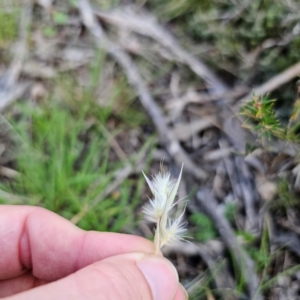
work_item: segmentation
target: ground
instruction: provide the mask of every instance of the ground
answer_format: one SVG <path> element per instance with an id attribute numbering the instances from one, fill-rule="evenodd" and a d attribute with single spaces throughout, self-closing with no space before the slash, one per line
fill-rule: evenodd
<path id="1" fill-rule="evenodd" d="M 145 183 L 142 170 L 149 176 L 158 172 L 161 165 L 176 179 L 183 163 L 183 174 L 178 193 L 179 202 L 177 214 L 186 206 L 184 217 L 188 222 L 188 242 L 171 245 L 163 249 L 164 253 L 176 266 L 182 283 L 188 291 L 191 299 L 300 299 L 300 255 L 299 196 L 300 188 L 299 145 L 299 105 L 297 79 L 300 74 L 300 25 L 298 1 L 223 1 L 167 0 L 129 1 L 80 0 L 59 1 L 43 0 L 5 1 L 0 2 L 0 127 L 0 203 L 38 205 L 58 213 L 84 229 L 123 232 L 153 238 L 153 225 L 144 221 L 141 210 L 151 193 Z"/>

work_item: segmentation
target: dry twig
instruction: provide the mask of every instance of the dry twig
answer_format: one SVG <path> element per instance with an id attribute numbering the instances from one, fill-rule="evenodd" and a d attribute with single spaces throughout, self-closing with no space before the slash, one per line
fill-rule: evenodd
<path id="1" fill-rule="evenodd" d="M 157 41 L 172 52 L 180 63 L 184 63 L 190 67 L 193 72 L 204 79 L 207 83 L 210 89 L 210 94 L 228 92 L 228 88 L 222 81 L 218 79 L 208 67 L 178 45 L 177 41 L 166 31 L 158 25 L 153 17 L 144 15 L 139 17 L 132 14 L 130 16 L 117 13 L 109 18 L 102 13 L 98 13 L 99 16 L 118 25 L 137 32 L 141 34 L 149 36 Z M 130 57 L 119 47 L 109 41 L 93 18 L 91 8 L 86 6 L 87 1 L 82 0 L 80 8 L 86 25 L 98 40 L 98 44 L 109 52 L 123 67 L 128 79 L 135 89 L 140 97 L 143 104 L 151 116 L 158 129 L 163 140 L 167 139 L 167 148 L 170 154 L 174 155 L 176 160 L 180 159 L 184 161 L 178 154 L 178 144 L 171 140 L 172 135 L 159 109 L 153 100 Z M 225 235 L 224 240 L 238 262 L 246 264 L 246 269 L 242 269 L 243 274 L 248 284 L 249 294 L 256 299 L 262 299 L 257 293 L 258 287 L 258 281 L 253 269 L 253 263 L 243 250 L 238 245 L 235 236 L 226 220 L 226 232 L 221 228 L 225 225 L 220 221 L 216 221 L 216 215 L 210 215 L 214 222 L 223 224 L 219 228 L 222 236 Z M 226 117 L 222 116 L 228 120 L 232 115 L 230 109 L 224 101 L 220 101 L 220 106 L 227 111 Z M 192 171 L 193 165 L 187 165 L 188 171 Z M 235 141 L 235 145 L 239 148 L 240 141 Z M 225 132 L 231 136 L 230 132 L 225 127 Z M 171 149 L 175 146 L 176 151 Z M 229 231 L 229 236 L 225 233 Z M 87 10 L 89 15 L 85 14 Z"/>
<path id="2" fill-rule="evenodd" d="M 169 109 L 175 109 L 181 112 L 188 104 L 202 104 L 209 103 L 214 101 L 218 101 L 225 98 L 226 99 L 235 99 L 239 98 L 244 95 L 249 91 L 249 88 L 243 86 L 229 91 L 225 93 L 224 92 L 220 93 L 214 93 L 210 95 L 206 93 L 199 93 L 192 89 L 188 89 L 186 93 L 180 97 L 176 97 L 170 100 L 166 107 Z"/>
<path id="3" fill-rule="evenodd" d="M 243 278 L 246 282 L 248 289 L 249 294 L 252 300 L 256 300 L 263 299 L 259 293 L 259 282 L 254 270 L 254 265 L 253 261 L 249 258 L 247 254 L 239 245 L 236 239 L 235 235 L 228 222 L 221 213 L 219 213 L 216 201 L 208 191 L 199 191 L 197 194 L 197 199 L 201 206 L 210 217 L 214 223 L 225 243 L 227 248 L 228 248 L 237 264 L 240 266 L 240 270 L 242 274 Z"/>
<path id="4" fill-rule="evenodd" d="M 276 89 L 282 85 L 288 82 L 300 74 L 300 61 L 292 66 L 280 73 L 276 75 L 261 85 L 253 89 L 253 92 L 250 93 L 240 100 L 240 103 L 249 102 L 252 98 L 254 93 L 257 97 L 258 97 L 262 96 Z"/>
<path id="5" fill-rule="evenodd" d="M 130 56 L 117 45 L 108 39 L 100 25 L 96 20 L 88 0 L 81 0 L 79 3 L 79 7 L 82 17 L 83 22 L 93 35 L 98 46 L 106 50 L 109 54 L 113 56 L 122 67 L 126 75 L 128 80 L 138 95 L 142 104 L 151 117 L 159 133 L 161 141 L 169 153 L 176 161 L 178 165 L 184 163 L 185 169 L 195 176 L 197 178 L 202 180 L 202 179 L 206 178 L 206 173 L 194 164 L 182 148 L 172 131 L 170 130 L 158 105 L 157 105 L 149 92 L 147 87 L 144 81 L 140 75 L 136 66 Z"/>
<path id="6" fill-rule="evenodd" d="M 97 15 L 102 19 L 121 28 L 126 28 L 142 35 L 150 37 L 155 40 L 166 48 L 172 53 L 174 54 L 178 61 L 187 65 L 197 75 L 205 80 L 215 93 L 219 93 L 226 92 L 228 89 L 224 83 L 202 62 L 180 46 L 174 37 L 169 32 L 159 25 L 154 16 L 146 13 L 135 14 L 133 10 L 129 7 L 123 7 L 122 10 L 114 10 L 110 12 L 97 11 Z"/>
<path id="7" fill-rule="evenodd" d="M 237 119 L 231 109 L 227 104 L 227 99 L 224 95 L 230 95 L 230 88 L 221 80 L 200 60 L 179 45 L 176 39 L 164 28 L 160 26 L 153 15 L 143 12 L 138 15 L 129 7 L 122 7 L 122 10 L 114 10 L 110 12 L 97 11 L 97 15 L 103 20 L 124 29 L 130 30 L 151 38 L 166 48 L 169 52 L 173 54 L 174 58 L 180 63 L 186 64 L 195 74 L 204 79 L 208 86 L 209 90 L 209 95 L 214 98 L 217 95 L 223 94 L 223 97 L 216 103 L 222 110 L 224 124 L 223 129 L 238 150 L 240 150 L 245 147 L 245 142 L 243 138 L 242 130 L 240 127 L 241 122 Z"/>

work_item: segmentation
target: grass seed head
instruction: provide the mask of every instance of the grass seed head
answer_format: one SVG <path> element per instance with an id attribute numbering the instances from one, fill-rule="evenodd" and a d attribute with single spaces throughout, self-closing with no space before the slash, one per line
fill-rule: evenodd
<path id="1" fill-rule="evenodd" d="M 174 206 L 174 202 L 179 186 L 182 174 L 183 166 L 182 167 L 178 179 L 172 178 L 170 173 L 162 171 L 152 177 L 154 178 L 151 180 L 143 173 L 144 176 L 153 195 L 153 198 L 144 206 L 142 210 L 147 221 L 154 222 L 157 226 L 155 236 L 156 252 L 163 246 L 172 242 L 182 240 L 182 234 L 186 231 L 185 226 L 186 224 L 182 222 L 184 212 L 176 219 L 171 219 L 170 215 Z"/>

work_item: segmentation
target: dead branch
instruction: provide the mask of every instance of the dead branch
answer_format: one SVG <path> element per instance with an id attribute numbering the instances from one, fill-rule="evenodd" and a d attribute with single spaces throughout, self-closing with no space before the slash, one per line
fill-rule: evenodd
<path id="1" fill-rule="evenodd" d="M 235 114 L 227 104 L 227 99 L 224 95 L 230 95 L 230 88 L 212 72 L 203 62 L 181 47 L 175 38 L 166 29 L 159 25 L 154 16 L 145 12 L 137 14 L 129 7 L 122 7 L 122 9 L 106 12 L 98 11 L 97 15 L 103 20 L 119 27 L 127 29 L 149 37 L 165 47 L 173 54 L 178 62 L 185 64 L 198 76 L 204 79 L 210 89 L 209 92 L 210 97 L 218 97 L 223 94 L 223 97 L 220 97 L 217 104 L 222 108 L 223 114 L 224 126 L 223 130 L 231 139 L 236 148 L 240 149 L 244 147 L 245 142 L 241 135 L 242 130 L 240 127 L 241 123 L 235 116 Z"/>
<path id="2" fill-rule="evenodd" d="M 140 12 L 138 16 L 131 7 L 122 7 L 122 10 L 120 9 L 109 12 L 98 11 L 97 15 L 103 20 L 124 29 L 130 30 L 151 38 L 166 48 L 171 53 L 175 56 L 176 61 L 187 65 L 195 74 L 204 79 L 209 88 L 209 95 L 211 96 L 223 94 L 223 96 L 217 104 L 222 110 L 223 117 L 222 115 L 224 125 L 223 129 L 237 149 L 240 150 L 245 147 L 245 142 L 243 138 L 242 129 L 240 128 L 241 122 L 236 118 L 235 114 L 227 104 L 227 99 L 224 95 L 229 93 L 230 90 L 228 86 L 213 73 L 203 62 L 181 47 L 175 38 L 166 29 L 159 25 L 154 16 L 148 13 Z"/>
<path id="3" fill-rule="evenodd" d="M 216 93 L 209 95 L 206 93 L 199 93 L 192 89 L 188 89 L 186 93 L 180 97 L 178 97 L 171 99 L 169 104 L 167 104 L 167 108 L 172 109 L 179 107 L 181 112 L 187 104 L 202 104 L 209 103 L 214 101 L 218 101 L 225 98 L 235 99 L 239 98 L 249 92 L 249 88 L 245 87 L 246 86 L 242 86 L 235 89 L 225 92 L 220 93 Z"/>
<path id="4" fill-rule="evenodd" d="M 223 99 L 216 104 L 222 109 L 222 115 L 223 129 L 226 134 L 234 145 L 236 149 L 243 150 L 245 145 L 244 133 L 240 126 L 241 124 L 225 101 L 224 95 L 230 92 L 229 88 L 202 62 L 180 46 L 172 35 L 166 30 L 158 24 L 154 16 L 149 14 L 144 13 L 139 15 L 135 14 L 132 9 L 121 8 L 123 10 L 115 10 L 111 12 L 98 12 L 97 15 L 104 20 L 120 27 L 125 28 L 146 36 L 150 37 L 155 40 L 160 44 L 167 48 L 170 52 L 174 54 L 178 61 L 189 66 L 192 71 L 206 81 L 211 89 L 209 92 L 212 97 L 223 94 Z M 249 227 L 253 220 L 254 203 L 252 195 L 251 197 L 252 188 L 248 178 L 243 177 L 243 180 L 239 179 L 239 186 L 243 188 L 243 196 L 244 204 L 247 209 L 247 215 L 249 221 Z M 240 158 L 240 167 L 247 171 L 248 167 Z"/>
<path id="5" fill-rule="evenodd" d="M 166 48 L 175 55 L 178 61 L 185 64 L 196 74 L 207 82 L 210 88 L 211 88 L 217 93 L 226 92 L 228 89 L 226 85 L 201 61 L 195 57 L 190 53 L 180 46 L 174 37 L 169 32 L 159 25 L 154 16 L 143 12 L 138 15 L 129 7 L 122 7 L 122 9 L 116 10 L 109 12 L 97 11 L 96 14 L 103 20 L 122 28 L 126 28 L 130 30 L 149 37 L 155 40 Z"/>
<path id="6" fill-rule="evenodd" d="M 246 282 L 251 299 L 257 299 L 255 300 L 263 299 L 259 292 L 259 282 L 254 270 L 254 265 L 253 261 L 249 258 L 246 252 L 240 246 L 237 241 L 234 233 L 229 223 L 225 217 L 218 210 L 218 206 L 215 199 L 213 197 L 209 192 L 205 190 L 206 191 L 199 191 L 197 194 L 197 199 L 199 203 L 204 210 L 214 223 L 220 234 L 223 239 L 226 246 L 232 254 L 233 258 L 240 267 L 241 274 Z"/>
<path id="7" fill-rule="evenodd" d="M 257 87 L 252 90 L 254 91 L 250 93 L 240 100 L 241 103 L 247 102 L 251 100 L 254 94 L 259 97 L 273 91 L 291 80 L 296 77 L 300 74 L 300 61 L 292 66 L 277 75 L 276 75 L 260 86 Z"/>
<path id="8" fill-rule="evenodd" d="M 228 92 L 227 86 L 221 81 L 200 61 L 179 46 L 174 38 L 166 31 L 157 24 L 154 19 L 150 19 L 144 16 L 139 18 L 131 15 L 125 19 L 118 19 L 121 25 L 151 37 L 159 42 L 175 54 L 179 61 L 188 65 L 197 75 L 201 77 L 207 82 L 213 93 Z M 170 137 L 169 131 L 164 119 L 159 109 L 148 92 L 135 66 L 128 55 L 118 46 L 109 42 L 109 45 L 104 46 L 118 62 L 122 65 L 129 80 L 140 96 L 144 106 L 152 117 L 156 126 L 160 123 L 161 128 L 159 127 L 160 134 L 163 139 Z M 246 268 L 241 268 L 244 274 L 248 284 L 249 293 L 253 299 L 262 299 L 258 292 L 258 281 L 254 272 L 254 268 L 253 263 L 243 250 L 238 245 L 236 241 L 235 236 L 227 222 L 227 229 L 230 233 L 230 239 L 223 237 L 226 242 L 227 246 L 232 252 L 237 261 L 241 263 L 246 264 Z M 102 29 L 95 30 L 96 21 L 91 21 L 92 15 L 91 8 L 89 7 L 90 12 L 89 21 L 85 23 L 90 25 L 89 29 L 97 37 L 97 32 L 103 34 Z M 170 139 L 167 144 L 169 150 L 172 144 L 175 145 Z M 178 157 L 177 151 L 168 151 L 172 154 Z M 220 228 L 222 237 L 225 233 L 222 228 L 223 224 Z M 81 4 L 87 2 L 82 0 Z M 227 106 L 224 102 L 222 106 Z M 153 110 L 152 114 L 149 110 Z M 98 36 L 100 42 L 100 36 Z"/>
<path id="9" fill-rule="evenodd" d="M 140 75 L 136 66 L 130 56 L 117 45 L 108 39 L 100 25 L 96 20 L 88 0 L 81 0 L 79 3 L 79 8 L 83 22 L 93 35 L 98 46 L 106 50 L 109 54 L 113 56 L 122 67 L 126 75 L 128 80 L 138 95 L 142 104 L 151 117 L 159 133 L 161 141 L 169 153 L 174 158 L 178 165 L 184 163 L 186 169 L 197 178 L 202 180 L 202 179 L 206 178 L 206 173 L 194 164 L 182 148 L 172 131 L 170 130 L 160 109 L 150 94 L 144 81 Z"/>

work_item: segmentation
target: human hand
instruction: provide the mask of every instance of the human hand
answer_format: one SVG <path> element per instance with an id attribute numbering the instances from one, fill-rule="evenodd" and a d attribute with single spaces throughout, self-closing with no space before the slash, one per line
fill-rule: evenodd
<path id="1" fill-rule="evenodd" d="M 140 237 L 122 234 L 93 232 L 85 232 L 61 217 L 42 208 L 22 206 L 8 206 L 2 205 L 0 209 L 0 298 L 6 297 L 7 300 L 68 299 L 76 300 L 89 299 L 135 300 L 139 299 L 150 300 L 181 300 L 188 299 L 186 293 L 178 281 L 178 275 L 172 264 L 166 259 L 160 256 L 152 255 L 154 251 L 154 245 L 149 241 Z"/>

